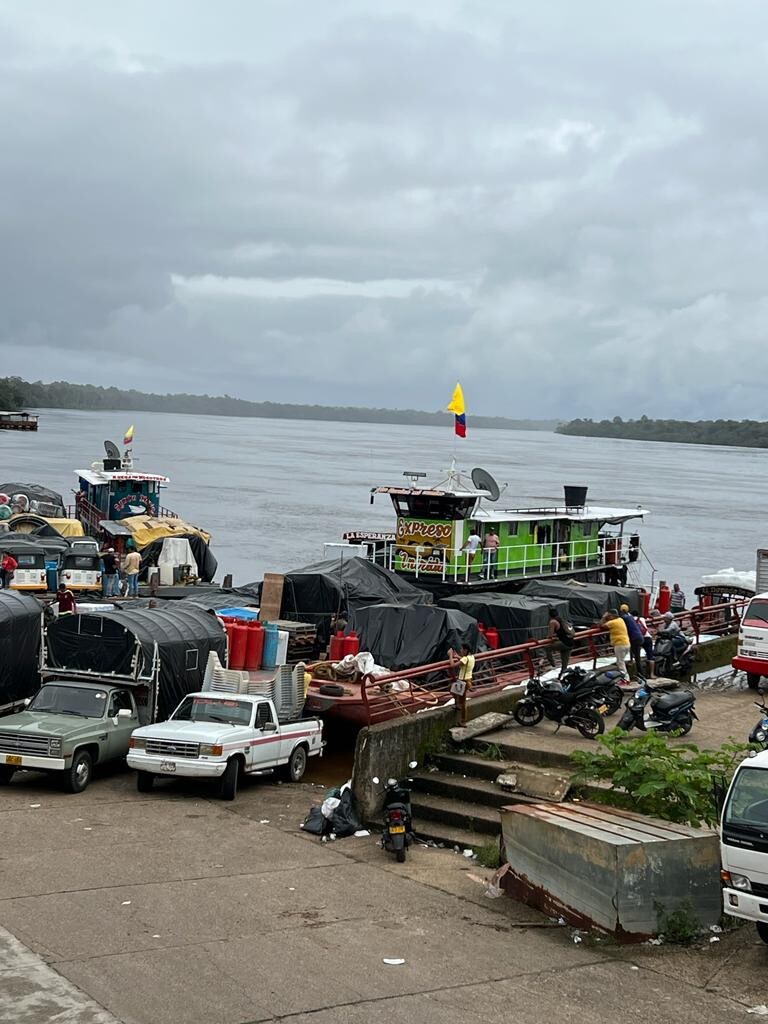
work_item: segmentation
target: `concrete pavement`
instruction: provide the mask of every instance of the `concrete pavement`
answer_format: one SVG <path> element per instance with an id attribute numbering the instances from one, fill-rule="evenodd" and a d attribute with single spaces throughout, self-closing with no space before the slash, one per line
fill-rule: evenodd
<path id="1" fill-rule="evenodd" d="M 323 790 L 249 779 L 234 805 L 218 802 L 201 786 L 172 782 L 140 797 L 129 772 L 117 772 L 98 778 L 82 796 L 65 795 L 43 777 L 21 773 L 0 795 L 0 924 L 16 937 L 0 934 L 0 1020 L 22 1024 L 114 1024 L 234 1024 L 278 1020 L 310 1024 L 370 1022 L 386 1013 L 387 1020 L 447 1023 L 496 1020 L 527 1024 L 550 1021 L 718 1023 L 751 1020 L 745 1009 L 762 1002 L 768 950 L 748 929 L 693 950 L 623 949 L 574 939 L 572 932 L 507 899 L 489 900 L 477 879 L 483 872 L 452 852 L 417 847 L 403 866 L 382 852 L 374 837 L 323 844 L 297 830 L 310 804 Z M 384 957 L 403 957 L 404 965 L 386 966 Z"/>

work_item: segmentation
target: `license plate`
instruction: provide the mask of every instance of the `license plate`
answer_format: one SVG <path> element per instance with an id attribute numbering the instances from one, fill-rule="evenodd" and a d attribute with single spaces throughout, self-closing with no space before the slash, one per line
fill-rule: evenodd
<path id="1" fill-rule="evenodd" d="M 391 825 L 389 829 L 390 834 L 400 834 L 405 833 L 405 826 Z"/>
<path id="2" fill-rule="evenodd" d="M 22 757 L 18 755 L 6 755 L 5 760 L 6 764 L 20 766 L 22 765 Z"/>
<path id="3" fill-rule="evenodd" d="M 601 704 L 597 709 L 597 710 L 599 714 L 604 715 L 608 712 L 608 705 L 604 704 Z"/>
<path id="4" fill-rule="evenodd" d="M 175 773 L 177 766 L 175 761 L 161 761 L 160 766 L 160 771 L 168 773 Z"/>

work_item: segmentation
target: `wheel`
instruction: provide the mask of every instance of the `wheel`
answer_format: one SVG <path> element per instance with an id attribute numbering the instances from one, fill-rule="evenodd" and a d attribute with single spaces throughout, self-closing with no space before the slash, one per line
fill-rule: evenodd
<path id="1" fill-rule="evenodd" d="M 513 712 L 514 719 L 522 726 L 531 727 L 540 723 L 543 718 L 543 709 L 539 703 L 525 699 L 523 699 L 516 704 Z"/>
<path id="2" fill-rule="evenodd" d="M 307 764 L 307 752 L 305 746 L 298 746 L 293 751 L 287 764 L 284 769 L 284 774 L 288 781 L 296 783 L 300 781 L 305 772 Z"/>
<path id="3" fill-rule="evenodd" d="M 692 715 L 689 714 L 682 716 L 677 720 L 673 731 L 681 736 L 687 735 L 690 731 L 693 725 L 693 719 Z"/>
<path id="4" fill-rule="evenodd" d="M 0 786 L 8 785 L 11 781 L 15 773 L 15 769 L 7 766 L 0 766 Z"/>
<path id="5" fill-rule="evenodd" d="M 604 693 L 604 702 L 608 708 L 606 715 L 610 716 L 616 713 L 620 708 L 623 702 L 624 694 L 621 688 L 617 685 L 613 685 Z"/>
<path id="6" fill-rule="evenodd" d="M 761 675 L 756 673 L 747 673 L 746 676 L 749 689 L 757 690 L 759 686 Z"/>
<path id="7" fill-rule="evenodd" d="M 71 767 L 64 773 L 64 781 L 66 790 L 71 793 L 80 793 L 86 789 L 91 779 L 93 762 L 91 754 L 84 749 L 75 753 Z"/>
<path id="8" fill-rule="evenodd" d="M 625 732 L 631 731 L 635 723 L 635 717 L 631 710 L 627 709 L 622 716 L 618 723 L 617 728 Z"/>
<path id="9" fill-rule="evenodd" d="M 154 776 L 152 773 L 144 771 L 138 771 L 136 776 L 137 790 L 142 793 L 145 793 L 151 791 L 154 781 Z"/>
<path id="10" fill-rule="evenodd" d="M 220 779 L 219 790 L 219 795 L 221 799 L 231 801 L 235 799 L 237 793 L 240 767 L 240 762 L 238 758 L 233 758 L 228 761 L 225 771 Z"/>
<path id="11" fill-rule="evenodd" d="M 768 943 L 768 922 L 757 922 L 756 927 L 758 935 L 764 943 Z"/>
<path id="12" fill-rule="evenodd" d="M 398 863 L 404 863 L 406 860 L 406 850 L 407 849 L 403 848 L 396 851 L 396 859 Z"/>
<path id="13" fill-rule="evenodd" d="M 605 722 L 603 716 L 596 711 L 590 708 L 583 708 L 574 711 L 572 717 L 577 729 L 582 736 L 589 739 L 593 739 L 605 732 Z"/>

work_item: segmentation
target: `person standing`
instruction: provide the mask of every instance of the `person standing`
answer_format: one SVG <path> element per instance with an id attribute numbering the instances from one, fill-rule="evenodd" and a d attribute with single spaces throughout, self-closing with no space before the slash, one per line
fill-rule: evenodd
<path id="1" fill-rule="evenodd" d="M 68 615 L 76 614 L 77 610 L 77 606 L 73 592 L 67 588 L 64 583 L 60 583 L 57 590 L 56 597 L 59 618 Z"/>
<path id="2" fill-rule="evenodd" d="M 477 526 L 473 525 L 469 536 L 463 550 L 467 555 L 467 571 L 471 573 L 476 554 L 481 544 L 481 538 L 478 532 Z"/>
<path id="3" fill-rule="evenodd" d="M 18 567 L 18 563 L 12 554 L 5 552 L 0 563 L 0 575 L 2 578 L 2 588 L 6 589 L 10 587 L 12 582 L 15 571 Z"/>
<path id="4" fill-rule="evenodd" d="M 101 553 L 103 568 L 102 591 L 104 597 L 113 597 L 118 595 L 118 559 L 114 548 L 110 547 L 105 551 Z"/>
<path id="5" fill-rule="evenodd" d="M 559 676 L 562 677 L 569 664 L 571 650 L 575 642 L 573 626 L 564 622 L 553 606 L 548 608 L 549 619 L 547 639 L 553 642 L 545 648 L 545 655 L 550 665 L 555 668 L 555 652 L 559 653 L 561 667 Z"/>
<path id="6" fill-rule="evenodd" d="M 138 591 L 139 575 L 141 567 L 141 557 L 138 551 L 133 549 L 126 556 L 124 562 L 124 570 L 127 583 L 127 598 L 138 598 Z"/>
<path id="7" fill-rule="evenodd" d="M 488 579 L 496 579 L 498 564 L 498 555 L 500 540 L 496 528 L 492 526 L 489 531 L 485 536 L 483 544 L 484 548 L 485 565 Z"/>
<path id="8" fill-rule="evenodd" d="M 471 688 L 475 661 L 475 657 L 470 648 L 467 644 L 463 644 L 459 655 L 452 647 L 448 652 L 449 663 L 457 672 L 457 677 L 451 687 L 451 693 L 454 695 L 459 714 L 459 725 L 463 727 L 467 725 L 467 700 L 468 692 Z"/>
<path id="9" fill-rule="evenodd" d="M 654 677 L 654 666 L 655 662 L 653 638 L 650 635 L 645 618 L 641 616 L 636 616 L 635 620 L 641 632 L 643 638 L 642 643 L 645 654 L 646 676 L 650 679 Z"/>
<path id="10" fill-rule="evenodd" d="M 611 609 L 601 618 L 601 623 L 607 627 L 610 635 L 610 641 L 613 648 L 617 666 L 625 682 L 629 682 L 626 666 L 626 662 L 631 650 L 627 628 L 626 624 L 615 609 Z"/>
<path id="11" fill-rule="evenodd" d="M 681 589 L 678 583 L 674 583 L 670 597 L 670 611 L 673 613 L 678 613 L 685 610 L 686 602 L 686 598 L 685 594 Z"/>
<path id="12" fill-rule="evenodd" d="M 624 622 L 626 626 L 629 639 L 631 655 L 634 662 L 638 679 L 641 680 L 644 678 L 642 661 L 643 649 L 643 635 L 639 625 L 630 612 L 629 606 L 623 603 L 620 607 L 620 617 Z"/>

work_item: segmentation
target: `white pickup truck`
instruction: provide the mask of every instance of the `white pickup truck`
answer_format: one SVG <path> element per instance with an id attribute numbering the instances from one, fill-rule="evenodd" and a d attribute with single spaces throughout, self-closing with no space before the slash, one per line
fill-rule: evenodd
<path id="1" fill-rule="evenodd" d="M 278 723 L 273 702 L 265 696 L 204 691 L 186 695 L 168 721 L 138 728 L 131 735 L 127 760 L 130 767 L 137 770 L 137 787 L 140 792 L 150 791 L 156 775 L 219 779 L 219 795 L 228 801 L 235 798 L 241 774 L 259 774 L 281 768 L 289 781 L 298 782 L 304 774 L 308 757 L 322 754 L 322 723 L 317 719 L 305 719 L 282 725 Z"/>

